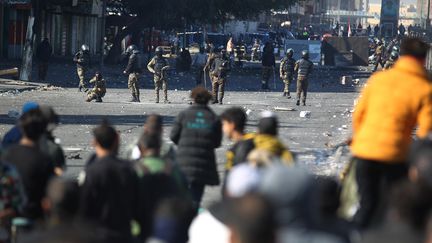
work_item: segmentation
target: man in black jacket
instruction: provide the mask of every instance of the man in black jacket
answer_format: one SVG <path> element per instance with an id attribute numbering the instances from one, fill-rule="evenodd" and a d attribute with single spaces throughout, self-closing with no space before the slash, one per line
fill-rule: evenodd
<path id="1" fill-rule="evenodd" d="M 139 54 L 140 54 L 139 50 L 138 49 L 135 45 L 131 45 L 126 49 L 126 53 L 129 55 L 129 59 L 128 64 L 126 68 L 123 73 L 128 75 L 128 88 L 131 90 L 132 98 L 129 102 L 140 102 L 139 82 L 139 78 L 142 71 L 141 68 L 141 62 Z"/>
<path id="2" fill-rule="evenodd" d="M 222 136 L 221 125 L 220 121 L 217 116 L 208 106 L 208 102 L 212 99 L 212 95 L 203 87 L 197 87 L 191 92 L 191 97 L 195 103 L 189 108 L 181 112 L 176 119 L 172 129 L 170 139 L 178 146 L 177 159 L 179 164 L 188 181 L 188 186 L 191 192 L 193 202 L 199 207 L 204 191 L 205 185 L 217 185 L 220 183 L 216 163 L 215 149 L 221 145 Z"/>
<path id="3" fill-rule="evenodd" d="M 131 242 L 131 230 L 130 225 L 132 220 L 136 218 L 137 213 L 138 189 L 138 181 L 137 176 L 130 163 L 121 160 L 117 158 L 117 154 L 119 146 L 119 135 L 113 127 L 112 127 L 105 122 L 93 130 L 94 138 L 94 145 L 97 159 L 87 167 L 85 180 L 82 189 L 80 207 L 80 212 L 83 218 L 104 227 L 108 232 L 109 242 Z"/>
<path id="4" fill-rule="evenodd" d="M 262 64 L 262 85 L 261 89 L 265 90 L 269 90 L 268 82 L 270 78 L 271 77 L 275 67 L 275 56 L 273 52 L 273 47 L 271 43 L 267 42 L 265 46 L 263 51 Z"/>
<path id="5" fill-rule="evenodd" d="M 49 60 L 52 54 L 52 48 L 49 42 L 48 38 L 44 38 L 42 42 L 37 46 L 36 52 L 36 56 L 39 62 L 39 71 L 38 75 L 39 81 L 45 81 L 47 75 L 48 67 Z"/>

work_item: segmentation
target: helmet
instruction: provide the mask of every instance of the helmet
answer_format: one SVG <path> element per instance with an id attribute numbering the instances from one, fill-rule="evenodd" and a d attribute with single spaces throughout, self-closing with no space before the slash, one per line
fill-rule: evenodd
<path id="1" fill-rule="evenodd" d="M 398 59 L 399 55 L 399 53 L 395 51 L 392 51 L 390 57 L 391 60 L 394 61 L 397 59 Z"/>
<path id="2" fill-rule="evenodd" d="M 309 51 L 305 50 L 303 50 L 302 53 L 302 57 L 306 59 L 309 58 Z"/>
<path id="3" fill-rule="evenodd" d="M 138 50 L 137 46 L 135 45 L 129 45 L 126 50 L 125 52 L 128 54 L 132 54 L 134 50 L 135 51 Z"/>
<path id="4" fill-rule="evenodd" d="M 291 48 L 287 49 L 287 53 L 286 51 L 287 56 L 288 56 L 292 57 L 294 53 L 294 50 Z"/>
<path id="5" fill-rule="evenodd" d="M 85 52 L 88 51 L 89 51 L 89 46 L 86 44 L 84 44 L 81 46 L 81 50 Z"/>
<path id="6" fill-rule="evenodd" d="M 399 52 L 399 47 L 397 46 L 393 46 L 392 51 L 395 52 Z"/>
<path id="7" fill-rule="evenodd" d="M 155 50 L 156 55 L 163 55 L 163 48 L 160 46 L 158 46 Z"/>

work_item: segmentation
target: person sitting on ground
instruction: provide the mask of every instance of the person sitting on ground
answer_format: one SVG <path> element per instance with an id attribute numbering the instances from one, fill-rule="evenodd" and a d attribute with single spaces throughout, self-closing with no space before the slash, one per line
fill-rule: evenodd
<path id="1" fill-rule="evenodd" d="M 102 75 L 98 70 L 95 75 L 89 82 L 90 84 L 94 84 L 94 87 L 88 92 L 86 102 L 91 102 L 92 100 L 96 100 L 96 102 L 102 102 L 102 98 L 105 96 L 106 92 L 106 83 L 105 79 L 103 79 Z"/>
<path id="2" fill-rule="evenodd" d="M 85 178 L 82 188 L 79 211 L 83 219 L 99 225 L 109 231 L 110 242 L 131 242 L 132 238 L 130 225 L 132 220 L 136 218 L 138 205 L 138 179 L 134 170 L 130 162 L 121 160 L 117 156 L 120 143 L 119 135 L 116 130 L 105 121 L 93 130 L 94 139 L 93 144 L 96 154 L 96 160 L 87 167 Z"/>
<path id="3" fill-rule="evenodd" d="M 49 180 L 55 175 L 54 170 L 54 165 L 50 158 L 40 151 L 37 145 L 40 138 L 46 131 L 46 122 L 39 108 L 28 111 L 20 117 L 18 124 L 22 137 L 19 144 L 10 147 L 3 156 L 4 161 L 13 165 L 17 170 L 22 180 L 28 201 L 23 211 L 23 216 L 28 218 L 33 221 L 43 220 L 43 213 L 41 205 L 41 201 L 45 194 L 45 190 Z"/>

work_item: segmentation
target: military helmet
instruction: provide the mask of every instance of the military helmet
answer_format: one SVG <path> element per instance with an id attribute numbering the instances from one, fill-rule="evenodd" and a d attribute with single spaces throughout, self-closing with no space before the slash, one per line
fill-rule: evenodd
<path id="1" fill-rule="evenodd" d="M 308 57 L 309 59 L 309 51 L 307 50 L 303 50 L 302 53 L 302 57 L 307 59 Z"/>
<path id="2" fill-rule="evenodd" d="M 128 54 L 132 54 L 134 50 L 135 51 L 138 50 L 137 46 L 133 44 L 131 45 L 129 45 L 126 50 L 125 52 Z"/>
<path id="3" fill-rule="evenodd" d="M 84 44 L 81 46 L 81 50 L 85 52 L 88 51 L 89 51 L 89 46 L 86 44 Z"/>
<path id="4" fill-rule="evenodd" d="M 399 52 L 399 47 L 397 46 L 393 46 L 392 51 L 395 52 Z"/>
<path id="5" fill-rule="evenodd" d="M 161 46 L 157 46 L 159 47 L 156 47 L 155 52 L 157 55 L 163 55 L 163 48 Z"/>
<path id="6" fill-rule="evenodd" d="M 291 48 L 287 49 L 287 53 L 286 51 L 287 56 L 288 56 L 292 57 L 294 53 L 294 50 Z"/>
<path id="7" fill-rule="evenodd" d="M 394 61 L 395 60 L 399 57 L 399 53 L 395 51 L 392 51 L 390 57 L 390 59 Z"/>

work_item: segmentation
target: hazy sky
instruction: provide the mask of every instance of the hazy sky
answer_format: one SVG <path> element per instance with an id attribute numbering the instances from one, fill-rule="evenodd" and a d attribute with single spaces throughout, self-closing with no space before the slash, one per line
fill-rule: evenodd
<path id="1" fill-rule="evenodd" d="M 401 3 L 410 4 L 416 4 L 417 2 L 417 0 L 401 0 Z M 370 3 L 381 3 L 381 0 L 370 0 Z"/>

